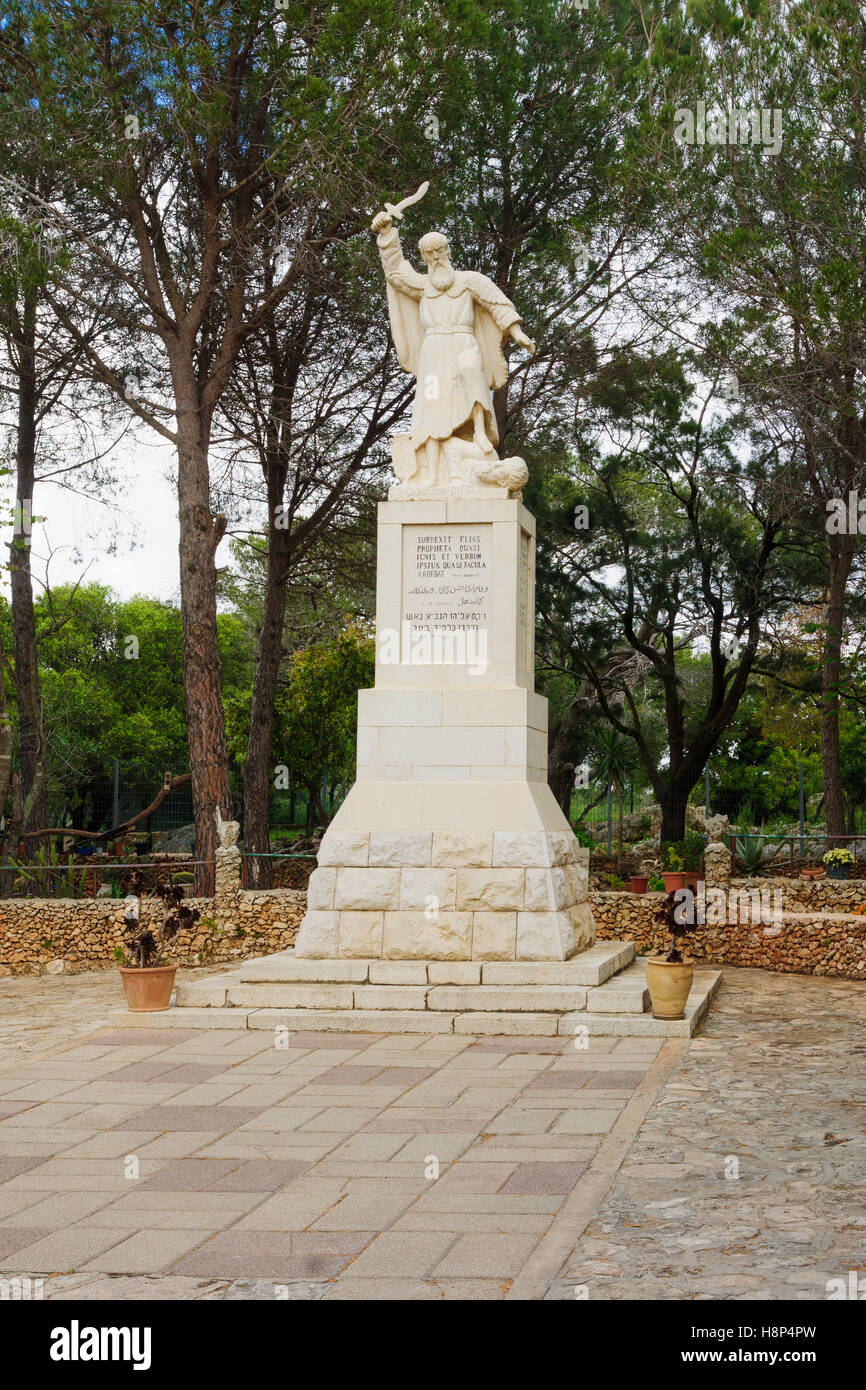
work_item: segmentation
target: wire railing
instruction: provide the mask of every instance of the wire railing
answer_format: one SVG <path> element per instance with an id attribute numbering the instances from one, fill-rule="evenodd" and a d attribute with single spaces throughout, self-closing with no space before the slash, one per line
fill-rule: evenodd
<path id="1" fill-rule="evenodd" d="M 105 898 L 121 899 L 128 895 L 124 877 L 139 871 L 143 876 L 145 893 L 150 892 L 158 881 L 182 882 L 193 888 L 197 869 L 214 869 L 214 861 L 188 858 L 146 861 L 137 860 L 125 863 L 100 857 L 98 861 L 92 859 L 86 863 L 43 864 L 33 861 L 0 865 L 0 899 L 31 898 L 57 899 L 62 898 L 86 899 Z"/>
<path id="2" fill-rule="evenodd" d="M 854 863 L 835 876 L 842 877 L 866 876 L 866 847 L 862 855 L 858 853 L 858 845 L 866 846 L 866 835 L 847 834 L 835 835 L 806 830 L 801 834 L 777 835 L 760 832 L 732 832 L 729 836 L 733 872 L 741 874 L 754 873 L 769 875 L 782 873 L 797 874 L 809 866 L 824 868 L 823 855 L 827 850 L 835 848 L 849 848 L 854 856 Z M 775 854 L 767 855 L 765 847 L 772 842 L 779 845 Z"/>

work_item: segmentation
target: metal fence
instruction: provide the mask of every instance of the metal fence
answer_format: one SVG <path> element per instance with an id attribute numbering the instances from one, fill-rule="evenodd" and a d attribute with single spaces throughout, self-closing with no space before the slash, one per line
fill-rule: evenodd
<path id="1" fill-rule="evenodd" d="M 84 862 L 78 856 L 69 855 L 66 863 L 45 863 L 34 860 L 24 863 L 0 865 L 0 898 L 33 898 L 38 899 L 97 898 L 122 899 L 127 896 L 129 877 L 134 872 L 142 872 L 145 893 L 151 893 L 157 882 L 172 882 L 187 885 L 188 894 L 193 895 L 196 868 L 214 868 L 213 861 L 197 861 L 190 857 L 179 855 L 171 859 L 138 860 L 123 862 L 101 853 Z"/>
<path id="2" fill-rule="evenodd" d="M 73 795 L 57 785 L 50 794 L 50 824 L 64 826 L 69 837 L 74 838 L 76 830 L 98 833 L 127 822 L 147 808 L 153 801 L 166 776 L 185 774 L 188 769 L 184 767 L 165 772 L 144 773 L 127 769 L 119 759 L 115 759 L 110 774 L 92 778 Z M 159 840 L 174 831 L 192 824 L 194 819 L 191 783 L 187 782 L 169 792 L 155 810 L 136 827 L 136 834 L 147 838 L 147 849 L 155 848 Z M 301 786 L 271 787 L 269 808 L 271 828 L 277 839 L 289 838 L 292 831 L 317 828 L 310 821 L 309 793 Z M 346 794 L 344 786 L 324 776 L 319 797 L 331 817 Z M 242 820 L 243 796 L 243 774 L 240 764 L 230 764 L 230 780 L 235 816 Z M 83 837 L 76 849 L 88 853 L 87 842 Z"/>
<path id="3" fill-rule="evenodd" d="M 597 781 L 575 787 L 571 798 L 570 819 L 575 828 L 588 830 L 598 843 L 605 844 L 610 854 L 622 820 L 625 838 L 632 841 L 658 832 L 658 800 L 651 786 L 634 778 L 618 787 L 614 783 Z M 748 794 L 731 792 L 725 785 L 724 775 L 728 765 L 710 762 L 685 799 L 686 805 L 701 808 L 706 816 L 719 811 L 728 816 L 733 826 L 741 815 L 752 820 L 752 826 L 744 825 L 735 832 L 739 837 L 754 835 L 755 818 L 749 814 L 750 804 Z M 806 794 L 805 769 L 802 765 L 786 778 L 784 783 L 790 823 L 799 827 L 795 835 L 765 837 L 803 840 L 825 838 L 821 821 L 808 822 L 809 799 Z M 812 796 L 813 810 L 816 816 L 822 805 L 822 799 Z M 856 817 L 857 829 L 865 829 L 862 812 Z M 841 843 L 856 837 L 856 830 L 852 831 Z M 773 818 L 777 822 L 784 817 L 780 814 Z"/>

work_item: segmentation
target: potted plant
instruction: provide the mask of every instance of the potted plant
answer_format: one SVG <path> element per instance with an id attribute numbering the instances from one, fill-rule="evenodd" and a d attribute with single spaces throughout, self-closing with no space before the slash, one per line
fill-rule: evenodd
<path id="1" fill-rule="evenodd" d="M 815 881 L 826 877 L 826 869 L 821 866 L 809 866 L 801 869 L 801 876 L 808 881 Z"/>
<path id="2" fill-rule="evenodd" d="M 653 1016 L 658 1019 L 675 1020 L 684 1018 L 686 1004 L 693 980 L 693 966 L 683 961 L 677 942 L 694 927 L 688 920 L 689 895 L 670 892 L 654 917 L 671 935 L 671 946 L 667 956 L 654 956 L 647 959 L 646 978 L 651 999 Z"/>
<path id="3" fill-rule="evenodd" d="M 637 894 L 644 894 L 647 890 L 649 882 L 649 877 L 645 875 L 631 875 L 629 880 L 631 892 Z"/>
<path id="4" fill-rule="evenodd" d="M 667 844 L 665 851 L 665 862 L 667 867 L 663 870 L 662 875 L 665 891 L 670 893 L 679 888 L 684 886 L 685 878 L 683 870 L 684 861 L 674 844 Z"/>
<path id="5" fill-rule="evenodd" d="M 191 926 L 200 916 L 199 909 L 190 909 L 183 901 L 185 890 L 182 884 L 157 882 L 151 897 L 162 903 L 162 923 L 144 924 L 141 920 L 141 904 L 145 875 L 139 869 L 131 875 L 124 917 L 124 928 L 128 938 L 125 955 L 128 964 L 119 968 L 129 1012 L 154 1012 L 168 1010 L 177 964 L 160 965 L 161 949 L 184 928 Z M 116 959 L 124 960 L 124 949 L 119 946 L 115 952 Z"/>
<path id="6" fill-rule="evenodd" d="M 648 888 L 648 892 L 661 892 L 665 891 L 664 879 L 661 874 L 654 874 L 649 877 Z"/>
<path id="7" fill-rule="evenodd" d="M 685 886 L 696 890 L 701 878 L 700 872 L 702 855 L 707 838 L 695 830 L 686 835 L 682 845 L 685 873 L 684 872 Z"/>
<path id="8" fill-rule="evenodd" d="M 626 890 L 626 884 L 625 880 L 620 878 L 614 873 L 608 873 L 604 875 L 607 882 L 609 891 L 615 891 L 619 892 Z"/>
<path id="9" fill-rule="evenodd" d="M 847 848 L 833 848 L 823 855 L 823 862 L 827 869 L 827 876 L 832 879 L 846 879 L 848 875 L 848 869 L 855 861 L 853 853 Z"/>

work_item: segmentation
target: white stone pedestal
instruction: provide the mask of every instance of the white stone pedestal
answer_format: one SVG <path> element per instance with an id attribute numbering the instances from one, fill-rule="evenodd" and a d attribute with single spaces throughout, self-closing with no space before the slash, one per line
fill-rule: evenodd
<path id="1" fill-rule="evenodd" d="M 376 687 L 359 692 L 357 781 L 323 838 L 295 951 L 297 957 L 451 961 L 564 960 L 593 943 L 594 925 L 587 898 L 588 850 L 580 848 L 547 783 L 547 701 L 534 692 L 534 519 L 518 499 L 447 496 L 434 500 L 393 500 L 379 505 L 377 580 Z"/>

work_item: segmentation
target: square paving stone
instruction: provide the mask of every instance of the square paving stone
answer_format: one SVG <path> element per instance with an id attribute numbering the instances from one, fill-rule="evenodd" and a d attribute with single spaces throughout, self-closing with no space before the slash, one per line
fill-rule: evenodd
<path id="1" fill-rule="evenodd" d="M 40 1165 L 43 1161 L 42 1157 L 21 1156 L 17 1157 L 0 1157 L 0 1184 L 4 1183 L 29 1170 Z"/>
<path id="2" fill-rule="evenodd" d="M 0 1263 L 0 1269 L 19 1269 L 23 1260 L 31 1273 L 63 1273 L 78 1269 L 82 1264 L 118 1243 L 122 1236 L 122 1232 L 105 1228 L 72 1226 L 60 1231 L 52 1232 L 22 1248 L 17 1246 L 15 1255 L 7 1254 Z"/>
<path id="3" fill-rule="evenodd" d="M 138 1231 L 121 1240 L 106 1252 L 96 1255 L 82 1267 L 110 1274 L 154 1274 L 162 1271 L 184 1254 L 200 1245 L 211 1236 L 210 1228 L 194 1230 L 154 1229 Z M 114 1235 L 118 1237 L 122 1234 L 118 1230 Z"/>
<path id="4" fill-rule="evenodd" d="M 381 1041 L 384 1034 L 353 1034 L 350 1039 L 343 1035 L 324 1033 L 301 1032 L 293 1035 L 289 1038 L 289 1047 L 314 1050 L 321 1049 L 336 1049 L 361 1051 L 375 1042 Z"/>
<path id="5" fill-rule="evenodd" d="M 116 1198 L 114 1193 L 57 1192 L 44 1194 L 42 1199 L 15 1213 L 8 1212 L 3 1219 L 8 1227 L 44 1227 L 46 1231 L 64 1229 L 110 1204 Z"/>
<path id="6" fill-rule="evenodd" d="M 29 1109 L 35 1102 L 31 1101 L 23 1100 L 18 1102 L 10 1101 L 0 1101 L 0 1120 L 16 1114 L 23 1110 Z"/>
<path id="7" fill-rule="evenodd" d="M 36 1227 L 20 1226 L 18 1227 L 0 1227 L 0 1259 L 51 1234 L 51 1227 Z"/>
<path id="8" fill-rule="evenodd" d="M 597 1135 L 609 1133 L 619 1116 L 619 1110 L 587 1110 L 565 1110 L 555 1123 L 553 1129 L 553 1134 Z"/>
<path id="9" fill-rule="evenodd" d="M 589 1084 L 592 1079 L 593 1074 L 585 1071 L 575 1069 L 573 1070 L 547 1071 L 534 1078 L 526 1088 L 530 1092 L 544 1090 L 572 1090 L 581 1089 Z"/>
<path id="10" fill-rule="evenodd" d="M 418 1109 L 394 1107 L 364 1124 L 362 1132 L 397 1133 L 418 1133 L 429 1132 L 477 1134 L 482 1131 L 490 1116 L 488 1112 L 461 1111 L 446 1107 L 435 1109 Z"/>
<path id="11" fill-rule="evenodd" d="M 301 1231 L 292 1233 L 292 1255 L 320 1254 L 325 1255 L 358 1254 L 376 1238 L 378 1233 L 374 1231 L 343 1231 L 325 1232 Z"/>
<path id="12" fill-rule="evenodd" d="M 617 1071 L 612 1070 L 598 1072 L 589 1078 L 586 1089 L 635 1089 L 645 1077 L 645 1071 Z"/>
<path id="13" fill-rule="evenodd" d="M 519 1165 L 499 1190 L 505 1194 L 513 1193 L 523 1195 L 540 1195 L 544 1194 L 567 1195 L 586 1169 L 587 1164 L 578 1162 L 524 1162 Z"/>
<path id="14" fill-rule="evenodd" d="M 351 1064 L 346 1064 L 328 1070 L 314 1078 L 315 1085 L 336 1085 L 350 1087 L 369 1083 L 372 1079 L 382 1076 L 383 1068 L 375 1067 L 355 1066 Z M 314 1084 L 312 1078 L 310 1084 Z"/>
<path id="15" fill-rule="evenodd" d="M 216 1133 L 224 1133 L 248 1122 L 260 1113 L 262 1107 L 162 1105 L 143 1110 L 116 1127 L 121 1130 L 131 1129 L 142 1131 L 210 1131 Z"/>
<path id="16" fill-rule="evenodd" d="M 191 1158 L 183 1158 L 160 1171 L 141 1185 L 143 1191 L 192 1191 L 199 1192 L 207 1190 L 216 1182 L 224 1178 L 238 1167 L 238 1160 Z"/>
<path id="17" fill-rule="evenodd" d="M 570 1043 L 569 1039 L 557 1037 L 489 1037 L 476 1042 L 466 1051 L 466 1055 L 489 1052 L 514 1053 L 561 1054 Z"/>
<path id="18" fill-rule="evenodd" d="M 499 1162 L 482 1162 L 471 1163 L 459 1161 L 450 1168 L 435 1182 L 440 1192 L 496 1193 L 500 1190 L 515 1168 L 515 1163 Z"/>
<path id="19" fill-rule="evenodd" d="M 164 1078 L 165 1074 L 170 1068 L 170 1064 L 162 1055 L 131 1063 L 105 1075 L 105 1081 L 116 1084 L 133 1083 L 137 1084 L 153 1081 Z"/>
<path id="20" fill-rule="evenodd" d="M 381 1231 L 388 1227 L 414 1202 L 413 1193 L 388 1193 L 387 1190 L 373 1194 L 348 1194 L 312 1224 L 315 1231 L 350 1231 L 362 1229 L 375 1229 Z"/>
<path id="21" fill-rule="evenodd" d="M 469 1234 L 462 1236 L 433 1271 L 433 1278 L 446 1275 L 515 1278 L 540 1239 L 534 1235 L 500 1235 L 492 1233 L 479 1234 Z"/>
<path id="22" fill-rule="evenodd" d="M 221 1233 L 173 1265 L 171 1273 L 226 1278 L 271 1278 L 282 1283 L 294 1278 L 313 1278 L 328 1279 L 336 1276 L 352 1261 L 351 1253 L 330 1254 L 308 1253 L 292 1254 L 292 1233 L 259 1230 L 253 1233 L 237 1231 Z"/>
<path id="23" fill-rule="evenodd" d="M 375 1086 L 395 1086 L 410 1088 L 420 1084 L 436 1072 L 431 1068 L 395 1067 L 385 1067 L 376 1079 Z"/>
<path id="24" fill-rule="evenodd" d="M 298 1160 L 279 1160 L 253 1159 L 242 1163 L 233 1171 L 211 1183 L 207 1190 L 221 1192 L 261 1192 L 278 1193 L 296 1178 L 311 1168 L 311 1163 Z"/>
<path id="25" fill-rule="evenodd" d="M 455 1240 L 455 1235 L 449 1232 L 415 1232 L 401 1231 L 381 1233 L 352 1263 L 351 1272 L 352 1278 L 371 1277 L 423 1277 L 441 1260 Z"/>
<path id="26" fill-rule="evenodd" d="M 260 1230 L 287 1232 L 303 1230 L 332 1208 L 342 1197 L 344 1184 L 342 1180 L 311 1177 L 307 1176 L 300 1179 L 276 1195 L 262 1202 L 238 1223 L 237 1230 L 249 1231 Z M 346 1226 L 344 1230 L 362 1229 Z"/>

